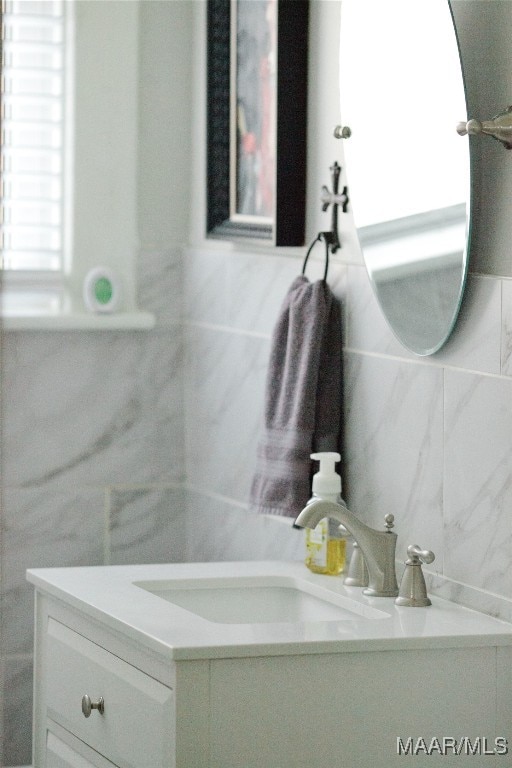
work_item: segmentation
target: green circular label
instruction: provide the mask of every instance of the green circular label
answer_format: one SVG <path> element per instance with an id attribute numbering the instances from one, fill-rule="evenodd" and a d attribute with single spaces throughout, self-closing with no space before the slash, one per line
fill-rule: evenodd
<path id="1" fill-rule="evenodd" d="M 101 277 L 95 282 L 94 287 L 94 294 L 96 299 L 99 303 L 104 305 L 108 303 L 111 299 L 113 294 L 113 287 L 111 281 L 105 277 Z"/>

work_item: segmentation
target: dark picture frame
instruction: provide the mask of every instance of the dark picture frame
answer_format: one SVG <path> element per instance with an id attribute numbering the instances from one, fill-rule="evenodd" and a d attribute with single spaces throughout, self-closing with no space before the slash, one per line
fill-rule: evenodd
<path id="1" fill-rule="evenodd" d="M 277 246 L 300 246 L 304 244 L 305 217 L 308 36 L 309 0 L 207 0 L 207 236 L 225 239 L 255 239 Z"/>

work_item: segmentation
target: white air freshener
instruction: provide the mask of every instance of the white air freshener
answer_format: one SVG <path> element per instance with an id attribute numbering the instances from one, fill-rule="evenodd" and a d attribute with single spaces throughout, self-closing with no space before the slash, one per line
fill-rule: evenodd
<path id="1" fill-rule="evenodd" d="M 104 267 L 96 267 L 87 274 L 84 281 L 83 296 L 86 307 L 92 312 L 101 313 L 110 313 L 116 310 L 119 304 L 120 296 L 120 289 L 119 280 L 115 274 L 111 269 Z"/>

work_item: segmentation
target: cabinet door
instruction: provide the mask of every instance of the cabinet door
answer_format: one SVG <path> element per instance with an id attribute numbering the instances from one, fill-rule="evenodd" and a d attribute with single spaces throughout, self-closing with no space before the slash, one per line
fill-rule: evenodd
<path id="1" fill-rule="evenodd" d="M 56 735 L 52 730 L 47 729 L 46 754 L 46 768 L 117 768 L 114 764 L 100 757 L 93 754 L 90 758 L 86 757 Z"/>
<path id="2" fill-rule="evenodd" d="M 490 647 L 421 649 L 236 659 L 219 659 L 211 662 L 210 768 L 442 768 L 511 767 L 510 756 L 493 761 L 470 754 L 438 753 L 435 748 L 430 753 L 399 753 L 398 738 L 404 745 L 409 737 L 424 737 L 428 746 L 433 738 L 454 737 L 461 744 L 464 736 L 473 741 L 479 736 L 493 746 L 495 737 L 507 737 L 510 732 L 510 720 L 500 722 L 505 731 L 496 731 L 497 696 L 496 691 L 496 648 Z M 505 663 L 501 667 L 506 685 L 507 681 Z"/>

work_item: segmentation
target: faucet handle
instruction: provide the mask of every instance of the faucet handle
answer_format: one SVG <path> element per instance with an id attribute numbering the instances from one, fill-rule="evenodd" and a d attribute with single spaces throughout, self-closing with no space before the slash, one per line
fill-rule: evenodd
<path id="1" fill-rule="evenodd" d="M 394 515 L 392 514 L 386 514 L 384 518 L 385 523 L 385 527 L 389 533 L 390 532 L 391 532 L 395 524 L 394 523 Z"/>
<path id="2" fill-rule="evenodd" d="M 423 563 L 429 564 L 433 562 L 435 558 L 435 554 L 430 550 L 421 550 L 418 545 L 409 545 L 407 550 L 408 560 L 406 563 L 408 565 L 417 565 Z"/>
<path id="3" fill-rule="evenodd" d="M 428 597 L 426 588 L 425 579 L 422 570 L 422 563 L 430 564 L 435 558 L 434 552 L 427 550 L 422 550 L 417 544 L 409 545 L 407 552 L 408 558 L 405 563 L 405 568 L 399 590 L 399 594 L 395 601 L 398 606 L 419 607 L 425 607 L 431 605 L 431 601 Z"/>

